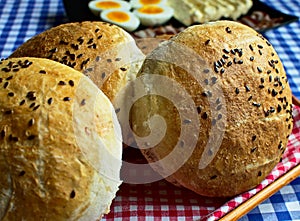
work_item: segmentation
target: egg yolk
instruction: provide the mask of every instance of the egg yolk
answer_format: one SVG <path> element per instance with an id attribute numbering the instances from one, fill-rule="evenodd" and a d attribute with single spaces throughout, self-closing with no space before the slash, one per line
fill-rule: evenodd
<path id="1" fill-rule="evenodd" d="M 140 0 L 140 3 L 144 5 L 151 4 L 156 4 L 160 3 L 160 0 Z"/>
<path id="2" fill-rule="evenodd" d="M 96 3 L 96 7 L 103 9 L 108 9 L 119 8 L 121 7 L 120 4 L 112 1 L 102 1 L 104 2 L 100 2 Z"/>
<path id="3" fill-rule="evenodd" d="M 112 11 L 114 12 L 110 12 L 107 14 L 107 18 L 113 21 L 118 22 L 126 22 L 130 20 L 130 16 L 124 12 L 118 11 Z"/>
<path id="4" fill-rule="evenodd" d="M 148 5 L 150 6 L 145 6 L 141 7 L 138 11 L 141 13 L 148 14 L 158 14 L 163 12 L 163 9 L 159 7 L 152 5 Z"/>

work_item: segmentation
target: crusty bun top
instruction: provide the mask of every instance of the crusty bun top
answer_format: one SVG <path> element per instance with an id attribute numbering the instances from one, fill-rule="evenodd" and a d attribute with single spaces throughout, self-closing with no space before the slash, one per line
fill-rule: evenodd
<path id="1" fill-rule="evenodd" d="M 1 62 L 0 67 L 0 220 L 87 220 L 85 221 L 96 220 L 109 211 L 109 207 L 120 184 L 119 174 L 121 165 L 122 146 L 120 130 L 111 102 L 90 80 L 79 72 L 62 64 L 47 59 L 37 58 L 12 58 Z"/>
<path id="2" fill-rule="evenodd" d="M 139 61 L 143 59 L 143 55 L 137 47 L 133 38 L 126 31 L 115 25 L 103 22 L 95 22 L 88 21 L 84 22 L 67 23 L 54 27 L 39 34 L 30 39 L 14 51 L 10 57 L 35 57 L 46 58 L 54 60 L 69 66 L 81 72 L 90 77 L 97 86 L 112 100 L 118 92 L 130 79 L 134 78 L 139 66 Z"/>
<path id="3" fill-rule="evenodd" d="M 177 35 L 167 42 L 162 44 L 147 57 L 137 77 L 140 83 L 134 93 L 146 95 L 136 100 L 131 111 L 132 128 L 136 135 L 137 142 L 143 153 L 150 162 L 156 162 L 153 166 L 156 170 L 172 182 L 190 189 L 202 195 L 222 197 L 235 195 L 254 187 L 264 179 L 279 161 L 286 147 L 292 127 L 292 109 L 291 92 L 283 66 L 273 47 L 263 36 L 246 26 L 235 22 L 225 21 L 219 21 L 202 25 L 192 26 Z M 142 139 L 144 137 L 155 137 L 151 133 L 160 135 L 165 133 L 160 142 Z M 162 116 L 166 123 L 162 124 L 150 119 L 158 115 Z M 161 129 L 166 124 L 165 130 Z M 160 84 L 164 79 L 165 83 Z"/>

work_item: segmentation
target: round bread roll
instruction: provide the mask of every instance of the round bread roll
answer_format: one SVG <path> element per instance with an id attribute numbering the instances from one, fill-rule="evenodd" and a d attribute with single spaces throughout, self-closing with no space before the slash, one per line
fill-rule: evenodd
<path id="1" fill-rule="evenodd" d="M 92 81 L 74 69 L 48 59 L 38 58 L 12 58 L 1 62 L 0 67 L 0 135 L 0 220 L 80 220 L 84 221 L 99 220 L 104 214 L 109 212 L 109 208 L 121 182 L 119 176 L 121 165 L 122 145 L 120 129 L 112 104 L 109 100 Z"/>
<path id="2" fill-rule="evenodd" d="M 45 31 L 33 37 L 23 44 L 12 53 L 9 57 L 34 57 L 47 58 L 67 65 L 83 73 L 91 79 L 108 97 L 112 101 L 120 90 L 125 86 L 128 81 L 134 79 L 142 61 L 144 56 L 136 45 L 134 40 L 131 35 L 118 26 L 103 22 L 89 21 L 77 22 L 63 24 Z"/>
<path id="3" fill-rule="evenodd" d="M 292 99 L 291 92 L 283 66 L 273 47 L 264 37 L 247 26 L 232 21 L 221 21 L 200 25 L 192 26 L 162 44 L 147 57 L 136 78 L 134 103 L 131 109 L 131 126 L 140 149 L 155 170 L 172 183 L 185 187 L 201 195 L 215 197 L 230 197 L 248 190 L 259 184 L 271 171 L 280 160 L 285 149 L 292 129 Z"/>

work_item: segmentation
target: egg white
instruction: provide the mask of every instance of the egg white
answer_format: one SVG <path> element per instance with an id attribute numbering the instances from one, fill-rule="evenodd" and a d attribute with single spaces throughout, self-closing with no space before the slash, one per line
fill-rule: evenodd
<path id="1" fill-rule="evenodd" d="M 169 20 L 170 20 L 174 13 L 173 7 L 172 9 L 171 7 L 164 5 L 147 5 L 140 8 L 134 10 L 134 14 L 138 17 L 142 25 L 147 26 L 152 26 L 161 25 L 165 23 Z M 152 10 L 150 9 L 154 7 L 160 8 L 161 12 L 155 13 L 147 13 L 142 11 L 145 10 Z"/>
<path id="2" fill-rule="evenodd" d="M 166 4 L 167 2 L 167 0 L 130 0 L 130 3 L 133 8 L 139 8 L 145 5 L 154 4 Z"/>
<path id="3" fill-rule="evenodd" d="M 106 10 L 115 9 L 120 10 L 118 9 L 123 9 L 129 11 L 131 9 L 131 5 L 128 2 L 120 0 L 94 0 L 89 2 L 88 6 L 92 13 L 98 17 L 102 11 Z M 97 7 L 97 4 L 101 3 L 103 4 L 105 2 L 115 4 L 116 7 L 101 7 L 103 8 Z M 119 6 L 119 7 L 117 6 L 118 4 Z"/>
<path id="4" fill-rule="evenodd" d="M 140 23 L 139 19 L 132 13 L 128 11 L 122 9 L 116 10 L 117 9 L 113 9 L 109 10 L 105 10 L 101 12 L 100 16 L 102 20 L 116 25 L 130 32 L 135 30 L 139 27 Z M 110 15 L 112 14 L 110 13 L 122 13 L 119 15 L 123 15 L 125 14 L 128 16 L 129 20 L 127 21 L 122 21 L 112 20 Z"/>

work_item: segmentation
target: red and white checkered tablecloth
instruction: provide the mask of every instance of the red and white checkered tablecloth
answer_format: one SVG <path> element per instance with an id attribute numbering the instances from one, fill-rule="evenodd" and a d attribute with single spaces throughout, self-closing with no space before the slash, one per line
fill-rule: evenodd
<path id="1" fill-rule="evenodd" d="M 204 197 L 198 195 L 193 192 L 183 188 L 176 187 L 164 180 L 148 184 L 122 184 L 111 206 L 111 212 L 102 219 L 107 221 L 126 220 L 151 221 L 168 220 L 172 221 L 179 220 L 217 220 L 238 206 L 270 184 L 294 167 L 299 164 L 300 160 L 300 107 L 294 106 L 293 114 L 294 120 L 294 127 L 286 150 L 281 161 L 266 178 L 266 179 L 255 188 L 231 199 L 220 199 Z"/>

